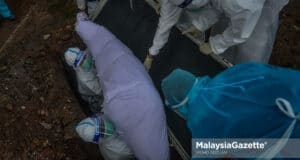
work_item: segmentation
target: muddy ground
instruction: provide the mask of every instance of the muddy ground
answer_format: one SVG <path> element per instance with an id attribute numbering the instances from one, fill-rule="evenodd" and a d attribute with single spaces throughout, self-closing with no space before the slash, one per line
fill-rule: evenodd
<path id="1" fill-rule="evenodd" d="M 38 2 L 28 0 L 20 1 L 14 0 L 8 2 L 17 18 L 15 21 L 2 21 L 0 28 L 0 41 L 1 47 L 17 27 L 19 28 L 7 46 L 0 54 L 0 160 L 9 159 L 13 160 L 20 159 L 99 159 L 97 154 L 97 146 L 82 142 L 76 135 L 74 131 L 74 127 L 77 122 L 84 118 L 77 101 L 69 87 L 65 77 L 61 62 L 61 56 L 66 48 L 72 46 L 78 46 L 79 42 L 73 30 L 76 10 L 73 0 L 64 0 L 66 1 L 54 0 L 48 1 L 42 0 Z M 22 22 L 27 15 L 27 20 Z M 21 22 L 23 26 L 18 26 Z"/>
<path id="2" fill-rule="evenodd" d="M 73 0 L 39 0 L 38 2 L 33 0 L 8 0 L 8 4 L 16 15 L 17 19 L 13 21 L 0 21 L 0 55 L 0 159 L 52 159 L 101 159 L 97 153 L 97 146 L 82 142 L 76 135 L 74 131 L 74 125 L 84 117 L 79 105 L 66 80 L 65 74 L 62 66 L 61 57 L 65 49 L 71 46 L 82 46 L 73 29 L 75 20 L 76 8 Z M 290 4 L 283 12 L 278 35 L 271 61 L 272 64 L 288 67 L 300 69 L 300 10 L 300 0 L 291 0 Z"/>
<path id="3" fill-rule="evenodd" d="M 288 6 L 282 11 L 280 25 L 278 33 L 277 38 L 273 51 L 270 63 L 275 65 L 293 68 L 296 69 L 300 69 L 300 9 L 299 11 L 300 5 L 300 1 L 298 0 L 290 0 L 290 2 Z"/>

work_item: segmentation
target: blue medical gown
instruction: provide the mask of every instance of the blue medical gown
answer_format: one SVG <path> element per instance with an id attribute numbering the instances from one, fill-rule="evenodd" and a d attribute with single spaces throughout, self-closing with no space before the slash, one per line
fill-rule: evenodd
<path id="1" fill-rule="evenodd" d="M 205 77 L 199 78 L 199 82 L 190 92 L 188 105 L 189 107 L 187 122 L 193 138 L 281 138 L 293 120 L 283 113 L 277 106 L 275 102 L 276 98 L 283 98 L 290 102 L 296 115 L 300 112 L 300 72 L 293 70 L 255 63 L 247 63 L 238 65 L 223 72 L 214 78 Z M 291 136 L 293 138 L 300 138 L 300 121 L 298 121 Z"/>

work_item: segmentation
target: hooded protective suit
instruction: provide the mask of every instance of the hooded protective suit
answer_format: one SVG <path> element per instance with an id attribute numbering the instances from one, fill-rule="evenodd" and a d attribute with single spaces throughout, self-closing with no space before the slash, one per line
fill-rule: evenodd
<path id="1" fill-rule="evenodd" d="M 187 120 L 187 125 L 191 132 L 193 138 L 267 138 L 279 138 L 278 143 L 268 146 L 270 152 L 266 151 L 262 158 L 273 157 L 285 146 L 287 138 L 300 138 L 300 83 L 300 72 L 295 70 L 271 66 L 271 65 L 256 63 L 245 63 L 236 65 L 212 78 L 207 76 L 197 77 L 186 71 L 179 69 L 175 70 L 162 81 L 162 90 L 164 94 L 167 107 L 182 114 Z M 300 152 L 296 152 L 287 147 L 282 153 L 295 155 Z"/>
<path id="2" fill-rule="evenodd" d="M 122 138 L 132 150 L 138 159 L 149 160 L 165 160 L 169 158 L 169 154 L 167 130 L 165 115 L 161 99 L 144 67 L 128 48 L 106 29 L 87 20 L 87 16 L 82 13 L 78 15 L 76 30 L 87 46 L 89 48 L 94 59 L 101 85 L 103 88 L 104 101 L 103 106 L 104 115 L 114 124 L 118 133 L 123 136 Z"/>
<path id="3" fill-rule="evenodd" d="M 213 0 L 209 1 L 205 0 L 193 0 L 186 8 L 187 12 L 191 12 L 191 9 L 200 8 L 206 5 L 198 15 L 193 17 L 192 24 L 200 30 L 205 31 L 217 22 L 223 15 L 229 19 L 229 23 L 225 31 L 210 38 L 210 47 L 215 54 L 221 54 L 229 48 L 235 46 L 236 50 L 237 56 L 232 59 L 233 63 L 238 63 L 250 61 L 268 62 L 273 46 L 275 39 L 278 26 L 279 12 L 288 2 L 288 0 Z M 159 53 L 159 51 L 164 45 L 167 42 L 171 27 L 176 24 L 181 14 L 182 10 L 178 5 L 182 4 L 184 0 L 162 0 L 161 16 L 156 34 L 153 42 L 153 46 L 148 50 L 150 54 L 155 55 Z"/>

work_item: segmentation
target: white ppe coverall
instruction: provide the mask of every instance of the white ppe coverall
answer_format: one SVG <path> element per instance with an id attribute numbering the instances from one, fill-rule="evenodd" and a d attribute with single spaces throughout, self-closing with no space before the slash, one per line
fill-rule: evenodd
<path id="1" fill-rule="evenodd" d="M 288 3 L 288 0 L 212 0 L 208 2 L 204 0 L 206 3 L 202 11 L 197 13 L 198 14 L 193 21 L 193 25 L 201 31 L 204 31 L 211 27 L 221 19 L 227 17 L 229 21 L 227 28 L 221 33 L 210 37 L 210 47 L 215 54 L 220 54 L 225 52 L 229 48 L 234 46 L 234 52 L 236 52 L 236 56 L 232 58 L 233 63 L 237 63 L 254 61 L 267 63 L 270 57 L 277 32 L 279 15 L 280 10 Z M 176 5 L 171 3 L 172 0 L 162 0 L 161 15 L 156 34 L 153 42 L 153 46 L 149 49 L 150 54 L 156 55 L 166 42 L 167 42 L 171 27 L 176 24 L 182 11 L 183 10 Z M 199 6 L 192 6 L 202 8 L 205 3 L 199 3 Z M 202 0 L 194 0 L 198 2 Z"/>

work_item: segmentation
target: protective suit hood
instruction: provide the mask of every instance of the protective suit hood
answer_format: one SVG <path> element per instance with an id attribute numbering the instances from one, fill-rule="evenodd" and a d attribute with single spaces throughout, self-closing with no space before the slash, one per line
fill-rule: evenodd
<path id="1" fill-rule="evenodd" d="M 181 69 L 175 69 L 174 71 L 163 80 L 161 86 L 165 99 L 166 106 L 173 110 L 178 111 L 179 115 L 180 115 L 184 118 L 186 117 L 188 109 L 187 105 L 188 97 L 190 91 L 193 87 L 197 81 L 196 77 L 191 73 Z"/>

